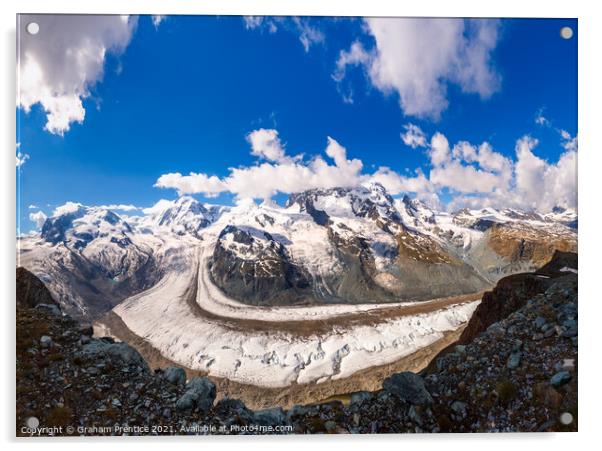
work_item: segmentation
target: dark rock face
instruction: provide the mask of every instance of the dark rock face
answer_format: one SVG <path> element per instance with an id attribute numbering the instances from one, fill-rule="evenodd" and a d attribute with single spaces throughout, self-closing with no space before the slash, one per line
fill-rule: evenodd
<path id="1" fill-rule="evenodd" d="M 82 215 L 83 209 L 81 211 L 62 215 L 55 218 L 47 218 L 42 227 L 41 234 L 42 238 L 48 242 L 54 244 L 64 241 L 66 239 L 65 232 L 71 227 L 73 220 Z"/>
<path id="2" fill-rule="evenodd" d="M 16 269 L 16 302 L 17 308 L 33 308 L 40 304 L 47 305 L 55 305 L 58 309 L 58 304 L 54 299 L 49 291 L 41 280 L 29 271 L 21 266 Z"/>
<path id="3" fill-rule="evenodd" d="M 221 232 L 212 257 L 210 270 L 213 280 L 227 293 L 250 304 L 259 305 L 289 304 L 302 303 L 308 295 L 310 286 L 308 281 L 309 277 L 303 269 L 291 262 L 283 245 L 277 241 L 268 233 L 256 230 L 244 230 L 235 226 L 227 226 Z"/>
<path id="4" fill-rule="evenodd" d="M 524 306 L 528 299 L 544 292 L 554 283 L 556 278 L 576 278 L 576 274 L 558 271 L 564 267 L 577 267 L 577 254 L 557 251 L 552 260 L 535 273 L 529 273 L 515 274 L 501 279 L 493 290 L 485 293 L 482 300 L 459 339 L 459 343 L 467 343 L 473 340 L 477 335 L 485 330 L 491 325 L 499 321 Z"/>

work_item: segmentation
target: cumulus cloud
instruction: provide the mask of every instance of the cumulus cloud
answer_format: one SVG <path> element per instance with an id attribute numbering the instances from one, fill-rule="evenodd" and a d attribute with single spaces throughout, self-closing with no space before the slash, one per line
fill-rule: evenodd
<path id="1" fill-rule="evenodd" d="M 161 175 L 154 186 L 160 188 L 171 188 L 176 189 L 179 194 L 202 193 L 209 197 L 213 197 L 226 190 L 226 185 L 216 176 L 208 176 L 204 174 L 191 172 L 187 175 L 183 175 L 178 172 Z"/>
<path id="2" fill-rule="evenodd" d="M 277 130 L 271 129 L 263 129 L 263 128 L 251 132 L 246 137 L 247 141 L 251 144 L 252 154 L 270 161 L 281 161 L 285 159 L 285 154 L 284 147 L 280 140 Z"/>
<path id="3" fill-rule="evenodd" d="M 517 161 L 515 165 L 516 196 L 524 206 L 537 209 L 549 210 L 556 206 L 567 208 L 577 208 L 577 153 L 576 149 L 567 150 L 559 159 L 556 164 L 550 164 L 534 154 L 533 150 L 538 145 L 538 141 L 529 136 L 525 136 L 517 141 L 516 148 Z"/>
<path id="4" fill-rule="evenodd" d="M 375 41 L 374 47 L 367 50 L 358 42 L 354 42 L 349 51 L 340 52 L 333 78 L 337 81 L 343 81 L 347 65 L 363 65 L 371 84 L 386 94 L 394 93 L 398 96 L 399 104 L 404 114 L 424 118 L 438 119 L 448 105 L 447 90 L 449 84 L 458 85 L 463 92 L 477 94 L 485 100 L 500 88 L 500 77 L 494 68 L 491 55 L 497 44 L 499 22 L 493 19 L 399 18 L 367 18 L 365 22 L 365 28 Z"/>
<path id="5" fill-rule="evenodd" d="M 45 130 L 54 134 L 62 135 L 69 130 L 72 123 L 83 123 L 86 111 L 81 101 L 90 96 L 90 88 L 102 79 L 106 57 L 108 53 L 118 54 L 124 51 L 131 39 L 132 34 L 137 22 L 136 18 L 113 15 L 100 16 L 96 15 L 21 15 L 19 25 L 22 29 L 20 35 L 20 43 L 17 59 L 18 82 L 17 105 L 28 113 L 34 104 L 40 104 L 46 114 Z M 39 23 L 40 31 L 35 35 L 30 35 L 24 29 L 31 22 Z"/>
<path id="6" fill-rule="evenodd" d="M 448 140 L 442 133 L 436 132 L 431 139 L 430 148 L 429 152 L 431 163 L 434 167 L 438 167 L 443 165 L 450 160 L 451 154 Z"/>
<path id="7" fill-rule="evenodd" d="M 380 167 L 372 172 L 364 172 L 363 161 L 348 157 L 347 149 L 332 137 L 328 137 L 324 153 L 327 158 L 319 154 L 308 160 L 301 155 L 288 156 L 276 130 L 259 129 L 249 134 L 247 139 L 251 147 L 251 154 L 258 158 L 256 164 L 244 167 L 230 168 L 228 174 L 222 178 L 202 173 L 191 173 L 186 176 L 176 173 L 162 175 L 156 182 L 155 187 L 176 189 L 180 195 L 200 193 L 210 197 L 226 191 L 235 195 L 237 202 L 253 199 L 268 200 L 277 193 L 289 194 L 316 188 L 351 187 L 370 182 L 381 183 L 391 195 L 411 194 L 437 208 L 442 208 L 440 193 L 445 192 L 452 196 L 447 208 L 454 209 L 463 206 L 494 206 L 500 208 L 512 207 L 548 211 L 557 206 L 576 208 L 576 192 L 577 148 L 567 150 L 556 163 L 549 163 L 533 154 L 538 141 L 526 136 L 517 141 L 514 160 L 497 151 L 487 141 L 477 145 L 462 140 L 451 146 L 446 136 L 437 131 L 429 141 L 424 133 L 419 134 L 425 141 L 419 141 L 430 161 L 430 168 L 428 172 L 417 169 L 413 175 L 403 175 L 388 167 Z"/>
<path id="8" fill-rule="evenodd" d="M 33 212 L 29 214 L 29 217 L 30 221 L 34 222 L 36 226 L 36 228 L 40 229 L 43 225 L 47 218 L 46 214 L 45 214 L 41 211 L 36 211 L 38 212 Z"/>
<path id="9" fill-rule="evenodd" d="M 74 213 L 85 207 L 80 203 L 68 201 L 62 205 L 55 208 L 52 214 L 53 218 L 54 217 L 60 216 L 65 214 Z"/>
<path id="10" fill-rule="evenodd" d="M 409 123 L 404 125 L 405 133 L 401 133 L 401 138 L 404 144 L 413 148 L 422 147 L 427 147 L 427 140 L 425 135 L 423 131 L 417 126 L 413 124 Z"/>

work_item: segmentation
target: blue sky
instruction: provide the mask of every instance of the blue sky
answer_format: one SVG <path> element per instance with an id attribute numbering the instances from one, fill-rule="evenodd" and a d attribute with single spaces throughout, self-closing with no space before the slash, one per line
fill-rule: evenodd
<path id="1" fill-rule="evenodd" d="M 287 190 L 320 186 L 324 178 L 383 181 L 383 168 L 388 167 L 386 187 L 396 196 L 408 193 L 444 208 L 466 204 L 548 209 L 556 204 L 576 209 L 576 185 L 548 186 L 546 179 L 576 179 L 577 95 L 577 20 L 514 20 L 412 24 L 329 18 L 263 18 L 172 16 L 153 21 L 149 16 L 99 24 L 96 44 L 107 47 L 107 54 L 70 69 L 60 21 L 41 24 L 39 36 L 23 35 L 19 76 L 29 81 L 34 61 L 42 74 L 33 84 L 22 83 L 17 110 L 17 150 L 25 161 L 18 165 L 21 231 L 36 228 L 29 215 L 38 211 L 50 216 L 55 207 L 69 201 L 90 205 L 128 204 L 147 208 L 162 198 L 173 199 L 181 192 L 212 202 L 233 203 L 239 198 L 264 192 L 248 184 L 266 183 L 277 201 L 287 198 Z M 412 147 L 403 142 L 410 123 L 421 131 L 424 140 Z M 360 160 L 362 168 L 336 164 L 332 157 L 342 149 L 342 161 Z M 86 44 L 86 33 L 94 33 L 94 23 L 71 32 Z M 322 173 L 311 164 L 318 154 L 333 170 Z M 262 165 L 275 177 L 251 177 L 252 168 Z M 69 114 L 53 127 L 47 116 Z M 562 26 L 573 29 L 572 39 L 561 38 Z M 462 140 L 471 144 L 464 154 L 456 144 Z M 281 171 L 287 171 L 286 186 L 276 180 Z M 235 182 L 228 178 L 233 167 L 240 169 Z M 463 181 L 473 176 L 481 181 L 465 185 Z M 443 49 L 438 36 L 449 36 Z M 426 84 L 427 95 L 415 94 Z M 283 154 L 271 159 L 269 149 Z M 478 146 L 488 142 L 490 153 Z M 73 69 L 82 76 L 73 81 Z M 53 60 L 39 55 L 57 54 Z M 22 18 L 20 27 L 32 19 Z"/>

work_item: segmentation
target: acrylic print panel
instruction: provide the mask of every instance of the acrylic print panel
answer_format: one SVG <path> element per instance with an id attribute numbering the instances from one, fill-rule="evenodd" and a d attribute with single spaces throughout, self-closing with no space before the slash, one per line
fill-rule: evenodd
<path id="1" fill-rule="evenodd" d="M 17 435 L 286 434 L 347 433 L 577 431 L 577 21 L 573 19 L 532 19 L 18 15 L 17 174 Z"/>

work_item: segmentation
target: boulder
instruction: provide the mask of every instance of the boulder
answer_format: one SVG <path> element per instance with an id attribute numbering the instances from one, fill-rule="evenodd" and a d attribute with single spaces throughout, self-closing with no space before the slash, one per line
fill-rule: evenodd
<path id="1" fill-rule="evenodd" d="M 149 368 L 146 362 L 136 349 L 123 342 L 110 342 L 106 340 L 91 339 L 90 342 L 84 345 L 78 356 L 84 359 L 96 359 L 103 358 L 111 360 L 115 364 L 119 366 L 137 366 L 148 372 Z"/>
<path id="2" fill-rule="evenodd" d="M 198 411 L 206 414 L 212 406 L 216 396 L 216 388 L 214 383 L 209 379 L 205 377 L 193 377 L 186 385 L 186 391 L 178 400 L 176 404 L 176 409 L 182 411 Z"/>
<path id="3" fill-rule="evenodd" d="M 426 388 L 423 379 L 414 373 L 410 372 L 403 372 L 392 375 L 383 381 L 383 389 L 387 392 L 411 404 L 418 405 L 432 404 L 433 400 Z"/>
<path id="4" fill-rule="evenodd" d="M 267 426 L 274 425 L 282 425 L 286 423 L 287 419 L 285 414 L 282 408 L 278 407 L 276 408 L 272 408 L 256 411 L 254 415 L 254 421 L 258 424 Z"/>
<path id="5" fill-rule="evenodd" d="M 163 378 L 173 385 L 184 385 L 186 382 L 186 375 L 185 371 L 181 368 L 177 367 L 167 367 L 163 372 Z"/>

